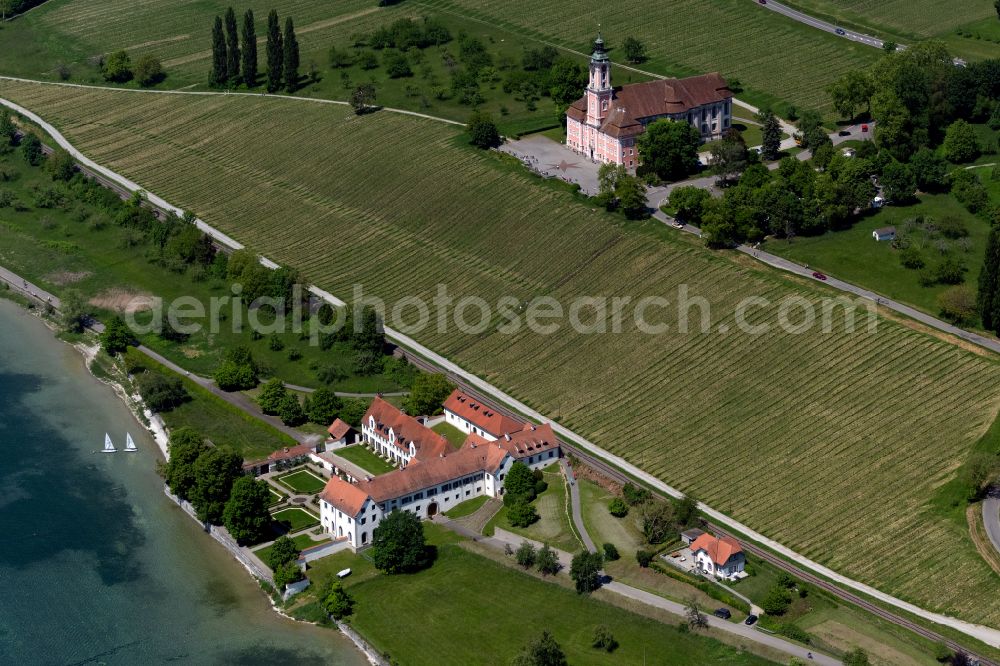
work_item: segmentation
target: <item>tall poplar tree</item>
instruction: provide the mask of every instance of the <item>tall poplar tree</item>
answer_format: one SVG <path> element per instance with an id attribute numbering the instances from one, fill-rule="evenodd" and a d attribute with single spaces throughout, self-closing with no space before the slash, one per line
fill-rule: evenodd
<path id="1" fill-rule="evenodd" d="M 272 93 L 278 91 L 281 86 L 283 70 L 283 43 L 277 11 L 272 9 L 268 16 L 267 51 L 267 90 Z"/>
<path id="2" fill-rule="evenodd" d="M 226 12 L 224 21 L 225 25 L 227 56 L 227 80 L 234 85 L 239 83 L 240 75 L 240 58 L 239 37 L 236 19 L 233 8 L 229 7 Z"/>
<path id="3" fill-rule="evenodd" d="M 249 89 L 257 86 L 257 46 L 253 11 L 248 9 L 243 17 L 242 40 L 242 79 Z"/>
<path id="4" fill-rule="evenodd" d="M 283 42 L 284 77 L 286 88 L 289 93 L 294 92 L 297 87 L 299 79 L 299 49 L 297 39 L 295 35 L 293 21 L 291 17 L 286 17 Z"/>
<path id="5" fill-rule="evenodd" d="M 217 87 L 224 86 L 228 79 L 228 66 L 225 37 L 224 35 L 222 19 L 216 15 L 213 28 L 212 39 L 212 69 L 210 75 L 210 85 Z"/>
<path id="6" fill-rule="evenodd" d="M 1000 333 L 1000 230 L 993 228 L 989 235 L 983 267 L 979 279 L 979 284 L 977 304 L 984 329 Z"/>

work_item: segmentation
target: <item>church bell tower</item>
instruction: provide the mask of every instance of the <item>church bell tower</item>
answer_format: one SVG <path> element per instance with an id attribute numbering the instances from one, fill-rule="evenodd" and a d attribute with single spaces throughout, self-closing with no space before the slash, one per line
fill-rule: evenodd
<path id="1" fill-rule="evenodd" d="M 607 116 L 613 92 L 611 81 L 610 68 L 611 64 L 601 34 L 599 33 L 594 42 L 589 69 L 589 81 L 587 89 L 587 113 L 588 123 L 592 125 L 600 125 Z"/>

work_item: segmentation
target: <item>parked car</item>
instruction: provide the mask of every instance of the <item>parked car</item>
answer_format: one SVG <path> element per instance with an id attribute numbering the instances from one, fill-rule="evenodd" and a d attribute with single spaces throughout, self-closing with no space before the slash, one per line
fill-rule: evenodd
<path id="1" fill-rule="evenodd" d="M 673 227 L 677 229 L 682 229 L 684 228 L 684 224 L 680 221 L 679 220 L 675 220 L 672 224 Z"/>
<path id="2" fill-rule="evenodd" d="M 851 134 L 851 130 L 843 129 L 838 132 L 839 137 L 840 136 L 848 136 Z"/>
<path id="3" fill-rule="evenodd" d="M 727 620 L 731 618 L 731 613 L 728 608 L 719 608 L 714 611 L 714 615 L 719 618 Z"/>
<path id="4" fill-rule="evenodd" d="M 768 4 L 767 3 L 767 0 L 757 0 L 759 4 L 764 5 Z"/>
<path id="5" fill-rule="evenodd" d="M 862 124 L 861 129 L 861 130 L 863 133 L 867 133 L 869 131 L 869 127 L 868 124 Z"/>
<path id="6" fill-rule="evenodd" d="M 846 34 L 845 30 L 841 28 L 836 28 L 835 31 L 836 34 L 842 36 Z"/>
<path id="7" fill-rule="evenodd" d="M 758 619 L 758 615 L 751 614 L 745 619 L 744 624 L 750 626 L 756 623 Z"/>
<path id="8" fill-rule="evenodd" d="M 827 276 L 821 272 L 815 271 L 811 273 L 813 277 L 818 280 L 825 281 L 827 280 Z"/>

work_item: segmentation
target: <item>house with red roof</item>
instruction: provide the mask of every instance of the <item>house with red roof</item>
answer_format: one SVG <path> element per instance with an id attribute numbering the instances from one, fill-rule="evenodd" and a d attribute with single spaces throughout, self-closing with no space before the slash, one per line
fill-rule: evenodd
<path id="1" fill-rule="evenodd" d="M 729 536 L 717 537 L 707 533 L 699 535 L 691 544 L 690 548 L 696 566 L 701 573 L 732 580 L 742 577 L 746 560 L 741 546 L 737 540 Z"/>
<path id="2" fill-rule="evenodd" d="M 566 145 L 574 151 L 596 162 L 618 164 L 633 169 L 640 164 L 636 140 L 650 123 L 660 119 L 690 123 L 706 141 L 720 138 L 731 126 L 732 100 L 733 94 L 721 74 L 713 73 L 681 79 L 662 79 L 616 87 L 611 84 L 611 63 L 602 38 L 599 34 L 594 43 L 589 70 L 589 80 L 583 96 L 568 107 Z"/>
<path id="3" fill-rule="evenodd" d="M 362 438 L 373 451 L 400 466 L 405 466 L 415 459 L 422 458 L 433 458 L 450 449 L 450 444 L 446 438 L 430 429 L 420 420 L 407 414 L 382 398 L 376 396 L 362 419 Z"/>

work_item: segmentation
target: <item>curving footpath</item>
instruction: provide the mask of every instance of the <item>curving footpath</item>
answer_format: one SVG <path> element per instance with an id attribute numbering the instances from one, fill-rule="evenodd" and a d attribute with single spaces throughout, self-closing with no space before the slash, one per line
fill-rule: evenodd
<path id="1" fill-rule="evenodd" d="M 990 541 L 997 553 L 1000 553 L 1000 488 L 994 488 L 983 502 L 982 509 L 984 526 Z"/>
<path id="2" fill-rule="evenodd" d="M 1000 630 L 929 611 L 840 574 L 802 555 L 703 503 L 699 503 L 699 510 L 715 522 L 742 533 L 748 538 L 763 545 L 800 566 L 842 585 L 870 596 L 878 601 L 903 610 L 928 621 L 950 627 L 996 648 L 1000 648 Z M 433 362 L 443 369 L 460 377 L 489 397 L 511 406 L 529 418 L 550 423 L 554 431 L 577 446 L 599 457 L 660 492 L 677 498 L 682 497 L 683 493 L 620 457 L 604 450 L 596 444 L 555 422 L 503 391 L 403 334 L 387 327 L 384 332 L 388 338 Z M 54 127 L 36 114 L 10 101 L 0 98 L 0 103 L 20 113 L 48 132 L 59 145 L 81 163 L 133 191 L 146 190 L 125 177 L 95 163 L 80 152 Z M 234 247 L 243 248 L 241 244 L 199 219 L 196 223 L 198 227 L 218 241 Z M 147 193 L 148 199 L 163 208 L 179 214 L 184 212 L 152 193 Z M 310 291 L 336 305 L 346 305 L 344 301 L 312 285 Z M 262 263 L 274 266 L 274 262 L 262 258 Z"/>

